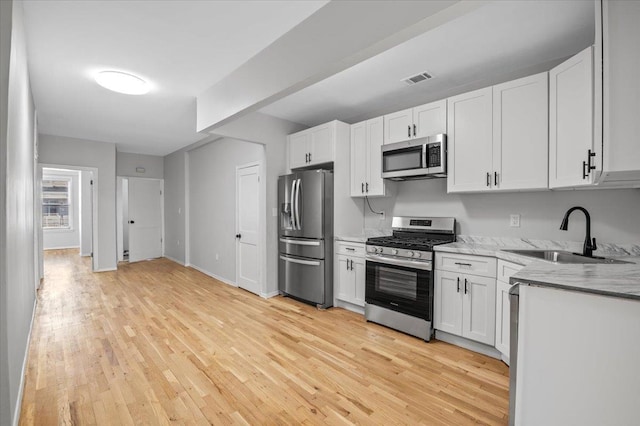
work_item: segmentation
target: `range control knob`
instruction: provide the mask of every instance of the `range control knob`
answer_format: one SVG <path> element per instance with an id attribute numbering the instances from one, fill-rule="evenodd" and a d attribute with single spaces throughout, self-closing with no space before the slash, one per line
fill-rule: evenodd
<path id="1" fill-rule="evenodd" d="M 397 255 L 398 254 L 398 250 L 397 249 L 393 249 L 391 250 L 393 255 Z"/>
<path id="2" fill-rule="evenodd" d="M 412 257 L 414 256 L 414 252 L 412 251 L 408 251 L 407 254 L 407 256 Z"/>
<path id="3" fill-rule="evenodd" d="M 382 253 L 382 248 L 374 247 L 374 253 Z"/>
<path id="4" fill-rule="evenodd" d="M 420 252 L 416 252 L 415 255 L 415 257 L 419 258 L 421 257 L 421 253 Z"/>

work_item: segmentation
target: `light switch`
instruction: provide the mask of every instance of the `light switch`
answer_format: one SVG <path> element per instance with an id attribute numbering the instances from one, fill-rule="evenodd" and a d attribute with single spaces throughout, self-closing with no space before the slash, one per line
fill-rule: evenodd
<path id="1" fill-rule="evenodd" d="M 510 227 L 520 227 L 520 215 L 518 214 L 514 214 L 510 215 Z"/>

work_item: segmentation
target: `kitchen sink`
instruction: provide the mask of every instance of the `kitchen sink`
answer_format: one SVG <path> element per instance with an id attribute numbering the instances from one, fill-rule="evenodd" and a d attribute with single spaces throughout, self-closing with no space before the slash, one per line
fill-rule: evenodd
<path id="1" fill-rule="evenodd" d="M 632 262 L 600 257 L 588 257 L 574 253 L 565 251 L 549 250 L 512 249 L 506 249 L 501 251 L 503 251 L 539 259 L 564 264 L 627 264 Z"/>

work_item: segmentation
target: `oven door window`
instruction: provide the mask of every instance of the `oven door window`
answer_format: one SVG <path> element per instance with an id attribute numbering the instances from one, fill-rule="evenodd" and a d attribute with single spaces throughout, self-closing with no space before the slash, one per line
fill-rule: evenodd
<path id="1" fill-rule="evenodd" d="M 383 154 L 383 172 L 390 172 L 423 168 L 422 161 L 422 146 L 417 146 L 400 150 L 396 150 L 385 152 Z"/>
<path id="2" fill-rule="evenodd" d="M 418 272 L 411 270 L 398 269 L 394 267 L 377 266 L 377 278 L 375 284 L 376 293 L 387 294 L 393 297 L 398 297 L 413 301 L 417 300 L 418 276 Z"/>

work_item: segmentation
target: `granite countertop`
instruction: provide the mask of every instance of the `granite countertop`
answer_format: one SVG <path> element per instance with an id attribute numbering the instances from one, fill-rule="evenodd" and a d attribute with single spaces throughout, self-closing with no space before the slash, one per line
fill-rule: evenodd
<path id="1" fill-rule="evenodd" d="M 435 246 L 434 251 L 494 257 L 526 266 L 510 278 L 511 283 L 521 283 L 625 298 L 640 299 L 640 245 L 627 245 L 603 244 L 596 255 L 617 258 L 631 263 L 625 264 L 561 264 L 542 260 L 503 251 L 510 249 L 550 249 L 577 252 L 581 251 L 580 243 L 515 239 L 511 240 L 460 236 L 458 242 Z"/>

